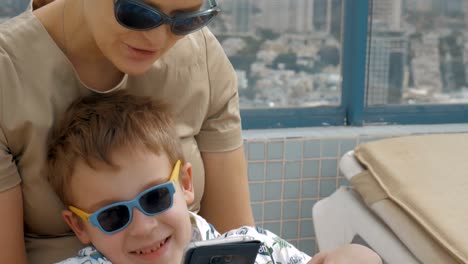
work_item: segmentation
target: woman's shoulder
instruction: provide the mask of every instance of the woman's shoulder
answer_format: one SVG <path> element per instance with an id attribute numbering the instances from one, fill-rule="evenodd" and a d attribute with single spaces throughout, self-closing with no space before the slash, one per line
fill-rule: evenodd
<path id="1" fill-rule="evenodd" d="M 25 12 L 0 24 L 0 49 L 3 59 L 9 58 L 8 59 L 13 61 L 15 65 L 19 66 L 30 63 L 38 63 L 35 61 L 48 58 L 52 55 L 57 55 L 57 47 L 46 30 L 36 17 L 35 17 L 31 11 L 25 11 Z"/>
<path id="2" fill-rule="evenodd" d="M 17 41 L 28 40 L 35 40 L 35 39 L 40 31 L 40 23 L 36 20 L 34 15 L 29 10 L 19 15 L 9 19 L 0 24 L 0 42 L 2 47 L 11 48 L 16 47 Z M 28 46 L 34 43 L 29 41 Z"/>
<path id="3" fill-rule="evenodd" d="M 0 24 L 0 85 L 0 89 L 16 89 L 19 87 L 30 87 L 38 84 L 38 80 L 43 86 L 45 79 L 51 78 L 59 73 L 71 71 L 63 65 L 67 65 L 67 59 L 60 49 L 55 43 L 47 31 L 30 10 L 25 12 Z"/>

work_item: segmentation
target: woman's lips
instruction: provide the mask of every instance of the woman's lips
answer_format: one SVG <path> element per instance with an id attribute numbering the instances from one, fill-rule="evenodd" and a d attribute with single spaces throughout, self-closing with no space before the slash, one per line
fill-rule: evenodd
<path id="1" fill-rule="evenodd" d="M 154 50 L 142 49 L 138 48 L 128 45 L 126 45 L 130 55 L 132 58 L 140 60 L 147 59 L 154 57 L 158 50 Z"/>

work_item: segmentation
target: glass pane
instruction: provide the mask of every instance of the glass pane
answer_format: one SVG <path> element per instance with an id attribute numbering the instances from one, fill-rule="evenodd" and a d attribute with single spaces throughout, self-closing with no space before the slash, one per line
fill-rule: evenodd
<path id="1" fill-rule="evenodd" d="M 15 16 L 24 11 L 29 4 L 31 0 L 0 0 L 0 23 L 14 16 Z"/>
<path id="2" fill-rule="evenodd" d="M 468 24 L 468 0 L 371 0 L 370 7 L 367 77 L 366 101 L 368 105 L 406 104 L 447 104 L 468 103 L 467 67 L 468 61 L 468 36 L 465 32 Z"/>
<path id="3" fill-rule="evenodd" d="M 241 108 L 270 108 L 305 107 L 339 105 L 341 100 L 341 70 L 342 36 L 344 5 L 344 0 L 218 0 L 222 11 L 218 18 L 209 26 L 220 41 L 236 70 L 238 77 Z"/>

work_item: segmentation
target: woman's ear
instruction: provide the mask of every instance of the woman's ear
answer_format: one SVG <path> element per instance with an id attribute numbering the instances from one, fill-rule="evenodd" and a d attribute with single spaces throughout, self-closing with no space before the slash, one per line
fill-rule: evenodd
<path id="1" fill-rule="evenodd" d="M 62 213 L 62 217 L 64 220 L 73 231 L 82 244 L 90 244 L 90 238 L 87 230 L 85 226 L 84 225 L 83 220 L 76 215 L 72 212 L 68 210 L 63 210 Z"/>
<path id="2" fill-rule="evenodd" d="M 192 178 L 192 165 L 188 162 L 186 162 L 183 166 L 181 170 L 181 175 L 180 180 L 182 189 L 187 205 L 191 204 L 194 200 L 194 192 Z"/>

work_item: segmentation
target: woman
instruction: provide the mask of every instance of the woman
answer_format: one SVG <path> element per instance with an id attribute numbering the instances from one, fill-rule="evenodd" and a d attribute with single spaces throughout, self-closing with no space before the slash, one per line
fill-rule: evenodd
<path id="1" fill-rule="evenodd" d="M 182 139 L 185 153 L 192 164 L 196 197 L 191 209 L 200 213 L 222 231 L 242 225 L 253 225 L 242 144 L 236 79 L 233 69 L 219 44 L 206 26 L 220 11 L 212 0 L 199 12 L 205 0 L 56 0 L 32 12 L 27 12 L 0 25 L 0 212 L 2 216 L 0 220 L 0 263 L 50 263 L 74 253 L 81 246 L 60 218 L 62 206 L 46 182 L 44 164 L 45 146 L 48 130 L 73 99 L 91 93 L 106 93 L 125 88 L 132 94 L 148 95 L 167 101 L 175 114 L 177 132 Z"/>

